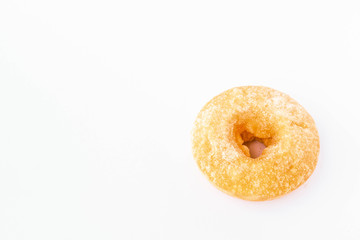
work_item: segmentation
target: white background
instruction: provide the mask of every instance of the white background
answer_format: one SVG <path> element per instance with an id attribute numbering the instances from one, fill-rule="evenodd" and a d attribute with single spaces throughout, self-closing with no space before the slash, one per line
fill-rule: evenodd
<path id="1" fill-rule="evenodd" d="M 360 1 L 199 1 L 195 0 L 169 1 L 68 0 L 56 1 L 40 0 L 20 1 L 0 0 L 0 240 L 134 239 L 360 239 L 360 174 L 359 143 L 360 19 Z M 273 201 L 263 202 L 250 202 L 233 198 L 215 189 L 198 170 L 191 153 L 190 133 L 194 119 L 204 104 L 214 96 L 227 89 L 242 85 L 265 85 L 287 93 L 303 105 L 316 120 L 321 140 L 321 152 L 317 168 L 307 183 L 289 195 Z"/>

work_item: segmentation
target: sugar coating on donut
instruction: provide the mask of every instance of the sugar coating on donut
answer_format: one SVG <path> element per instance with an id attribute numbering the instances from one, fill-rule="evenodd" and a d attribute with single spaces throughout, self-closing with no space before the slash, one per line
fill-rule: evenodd
<path id="1" fill-rule="evenodd" d="M 253 86 L 245 86 L 228 90 L 215 97 L 206 104 L 197 116 L 192 133 L 193 155 L 200 169 L 215 186 L 226 193 L 243 199 L 256 201 L 273 199 L 290 192 L 297 188 L 309 178 L 316 166 L 320 147 L 318 133 L 314 121 L 307 111 L 293 99 L 284 93 L 267 87 Z"/>

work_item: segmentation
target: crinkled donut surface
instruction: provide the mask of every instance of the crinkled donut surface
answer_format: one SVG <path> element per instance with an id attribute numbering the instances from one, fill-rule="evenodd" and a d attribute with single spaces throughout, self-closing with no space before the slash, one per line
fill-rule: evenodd
<path id="1" fill-rule="evenodd" d="M 313 172 L 316 166 L 320 149 L 319 138 L 315 123 L 311 116 L 302 106 L 289 96 L 279 91 L 267 87 L 257 86 L 244 86 L 230 89 L 215 97 L 206 104 L 197 116 L 192 133 L 193 155 L 200 169 L 215 186 L 230 195 L 247 200 L 260 201 L 273 199 L 293 191 L 305 182 Z M 255 140 L 267 146 L 257 158 L 251 157 L 247 143 Z"/>

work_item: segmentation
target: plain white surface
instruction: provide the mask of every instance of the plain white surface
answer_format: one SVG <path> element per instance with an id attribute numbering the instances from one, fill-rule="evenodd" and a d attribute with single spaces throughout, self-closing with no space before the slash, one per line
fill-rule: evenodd
<path id="1" fill-rule="evenodd" d="M 19 1 L 1 0 L 0 5 L 0 240 L 102 239 L 359 239 L 360 191 L 359 135 L 360 27 L 360 1 L 107 1 L 66 0 L 62 1 Z M 265 85 L 287 93 L 303 105 L 316 120 L 321 139 L 321 153 L 317 169 L 307 183 L 287 196 L 270 202 L 248 202 L 230 197 L 214 188 L 197 169 L 191 154 L 190 132 L 197 113 L 208 100 L 226 89 L 242 85 Z"/>

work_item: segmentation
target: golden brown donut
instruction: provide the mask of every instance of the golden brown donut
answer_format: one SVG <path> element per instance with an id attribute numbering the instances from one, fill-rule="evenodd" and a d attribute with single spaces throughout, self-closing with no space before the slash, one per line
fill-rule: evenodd
<path id="1" fill-rule="evenodd" d="M 196 119 L 192 133 L 193 155 L 200 169 L 216 187 L 230 195 L 247 200 L 260 201 L 273 199 L 288 193 L 299 187 L 310 177 L 316 166 L 320 147 L 318 134 L 315 123 L 310 115 L 302 106 L 289 96 L 279 91 L 267 87 L 257 86 L 244 86 L 230 89 L 213 98 L 202 109 Z M 261 151 L 258 154 L 254 152 L 251 158 L 249 148 L 251 144 L 252 151 Z"/>

